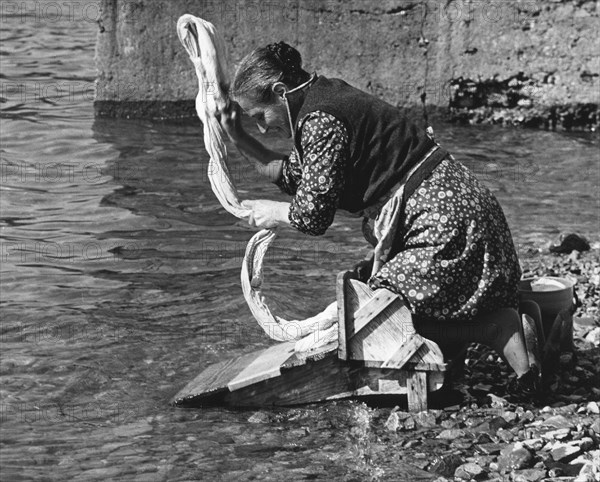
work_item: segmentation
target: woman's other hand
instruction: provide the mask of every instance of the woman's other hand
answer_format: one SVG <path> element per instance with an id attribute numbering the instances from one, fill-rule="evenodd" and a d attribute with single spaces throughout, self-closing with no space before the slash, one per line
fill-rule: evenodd
<path id="1" fill-rule="evenodd" d="M 355 277 L 359 280 L 366 283 L 371 276 L 373 267 L 374 255 L 373 251 L 371 251 L 370 255 L 366 258 L 357 263 L 352 270 Z"/>
<path id="2" fill-rule="evenodd" d="M 262 229 L 271 228 L 275 227 L 281 224 L 289 224 L 288 215 L 290 203 L 284 202 L 280 202 L 268 200 L 246 200 L 241 203 L 243 207 L 252 211 L 248 219 L 248 222 L 250 226 Z"/>
<path id="3" fill-rule="evenodd" d="M 230 101 L 225 109 L 220 112 L 218 117 L 221 125 L 224 130 L 232 141 L 238 140 L 244 133 L 241 121 L 242 115 L 240 105 L 234 101 Z"/>

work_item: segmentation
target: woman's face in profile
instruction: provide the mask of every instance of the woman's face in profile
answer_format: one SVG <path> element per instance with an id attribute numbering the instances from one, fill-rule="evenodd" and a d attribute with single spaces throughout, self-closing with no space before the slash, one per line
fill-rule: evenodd
<path id="1" fill-rule="evenodd" d="M 238 102 L 243 111 L 255 120 L 260 132 L 264 134 L 271 129 L 281 132 L 284 136 L 289 138 L 292 134 L 290 128 L 286 106 L 282 98 L 274 94 L 271 103 L 258 103 L 247 98 L 241 97 L 237 99 Z"/>

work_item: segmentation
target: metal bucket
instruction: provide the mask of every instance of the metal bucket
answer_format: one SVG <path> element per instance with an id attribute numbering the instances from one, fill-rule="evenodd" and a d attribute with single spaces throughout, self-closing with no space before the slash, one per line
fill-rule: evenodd
<path id="1" fill-rule="evenodd" d="M 544 333 L 547 339 L 554 321 L 559 312 L 563 310 L 572 308 L 574 303 L 574 292 L 573 290 L 574 282 L 566 278 L 552 277 L 549 276 L 540 278 L 537 277 L 520 280 L 518 289 L 520 301 L 529 300 L 536 302 L 540 308 Z"/>

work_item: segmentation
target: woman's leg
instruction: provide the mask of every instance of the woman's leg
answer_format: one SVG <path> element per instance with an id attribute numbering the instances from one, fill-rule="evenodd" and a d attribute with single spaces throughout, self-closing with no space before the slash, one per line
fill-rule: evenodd
<path id="1" fill-rule="evenodd" d="M 516 310 L 509 308 L 505 308 L 492 313 L 481 316 L 472 321 L 463 323 L 424 320 L 420 319 L 415 320 L 415 328 L 419 334 L 439 344 L 442 350 L 470 342 L 480 343 L 488 346 L 493 349 L 508 363 L 518 376 L 525 374 L 529 369 L 530 365 L 524 338 L 520 317 Z"/>

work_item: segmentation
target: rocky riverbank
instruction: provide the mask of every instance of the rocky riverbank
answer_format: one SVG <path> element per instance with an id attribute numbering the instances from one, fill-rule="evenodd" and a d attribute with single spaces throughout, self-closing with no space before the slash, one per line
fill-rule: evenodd
<path id="1" fill-rule="evenodd" d="M 551 254 L 546 245 L 522 255 L 526 274 L 571 277 L 577 280 L 576 290 L 581 303 L 574 317 L 575 354 L 561 354 L 559 370 L 550 379 L 542 397 L 536 400 L 517 397 L 507 391 L 507 381 L 513 377 L 506 365 L 492 352 L 476 344 L 468 350 L 464 376 L 453 383 L 453 389 L 435 401 L 441 408 L 415 414 L 408 413 L 402 408 L 374 408 L 358 402 L 343 402 L 331 405 L 316 423 L 304 409 L 288 411 L 284 416 L 287 420 L 297 420 L 300 447 L 320 437 L 320 431 L 334 429 L 347 432 L 347 447 L 340 451 L 340 457 L 348 457 L 347 465 L 352 471 L 338 474 L 342 480 L 436 480 L 440 482 L 455 480 L 480 480 L 530 482 L 546 480 L 569 480 L 591 482 L 600 480 L 600 324 L 598 308 L 600 289 L 600 243 L 592 243 L 592 250 L 567 254 Z M 249 422 L 260 423 L 277 420 L 281 415 L 271 412 L 257 412 L 250 417 Z M 340 466 L 341 460 L 331 460 L 332 469 Z"/>

